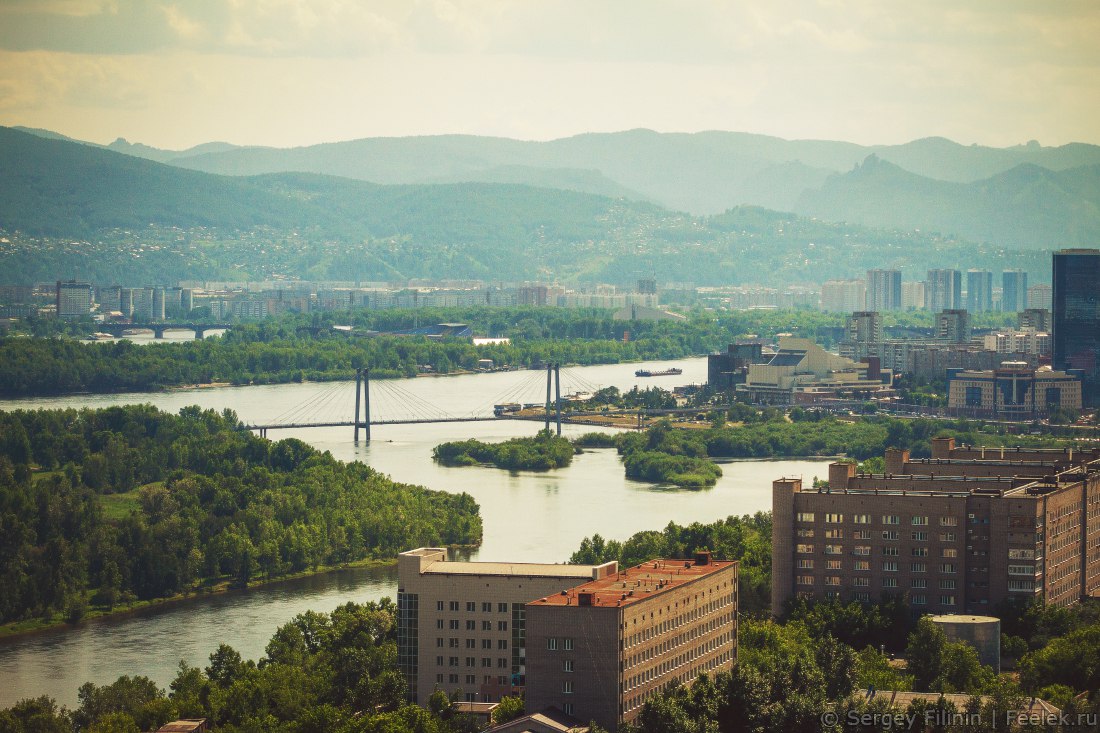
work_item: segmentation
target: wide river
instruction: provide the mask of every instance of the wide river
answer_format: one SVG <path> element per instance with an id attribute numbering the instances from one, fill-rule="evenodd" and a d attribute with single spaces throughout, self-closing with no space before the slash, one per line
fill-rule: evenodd
<path id="1" fill-rule="evenodd" d="M 440 442 L 474 437 L 494 441 L 537 432 L 539 422 L 493 421 L 373 426 L 372 442 L 353 443 L 351 427 L 269 431 L 269 438 L 297 437 L 344 460 L 360 460 L 398 480 L 452 492 L 468 492 L 480 503 L 485 540 L 473 559 L 530 562 L 566 562 L 583 538 L 597 533 L 620 541 L 641 530 L 662 528 L 669 523 L 709 522 L 726 516 L 770 509 L 770 482 L 779 476 L 825 476 L 828 470 L 822 460 L 739 461 L 723 464 L 724 475 L 713 488 L 701 491 L 676 490 L 628 480 L 613 449 L 585 451 L 567 468 L 546 472 L 511 472 L 481 467 L 448 468 L 431 461 L 431 449 Z M 259 658 L 274 629 L 305 610 L 328 611 L 345 602 L 395 597 L 395 567 L 342 571 L 169 605 L 121 618 L 96 620 L 78 626 L 0 642 L 0 709 L 26 697 L 48 694 L 69 707 L 76 704 L 78 686 L 87 680 L 103 685 L 123 675 L 146 675 L 163 686 L 173 678 L 180 660 L 203 667 L 217 643 L 229 643 L 247 658 Z M 351 382 L 195 389 L 153 394 L 128 394 L 0 401 L 0 410 L 98 406 L 148 402 L 171 412 L 190 404 L 235 411 L 245 423 L 260 424 L 286 415 L 297 422 L 351 420 L 354 389 Z M 416 418 L 433 412 L 453 415 L 490 414 L 493 403 L 544 401 L 545 372 L 521 371 L 373 382 L 370 394 L 374 419 Z M 707 381 L 705 357 L 675 361 L 562 369 L 562 394 L 614 385 L 625 391 L 635 385 L 666 387 Z M 637 378 L 633 372 L 642 366 L 654 369 L 674 366 L 684 370 L 680 376 Z M 564 434 L 573 436 L 593 428 L 565 425 Z"/>

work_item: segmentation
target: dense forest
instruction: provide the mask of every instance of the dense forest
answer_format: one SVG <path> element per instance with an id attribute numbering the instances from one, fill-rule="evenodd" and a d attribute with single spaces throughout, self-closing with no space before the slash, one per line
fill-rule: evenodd
<path id="1" fill-rule="evenodd" d="M 576 450 L 568 439 L 555 435 L 547 430 L 540 430 L 537 436 L 511 439 L 498 443 L 487 443 L 473 439 L 443 443 L 433 448 L 433 458 L 443 464 L 453 466 L 465 466 L 483 464 L 492 464 L 499 468 L 511 470 L 547 470 L 570 465 Z"/>
<path id="2" fill-rule="evenodd" d="M 225 579 L 236 584 L 371 558 L 391 558 L 410 546 L 478 544 L 482 529 L 477 505 L 468 494 L 452 495 L 394 482 L 360 462 L 346 464 L 293 438 L 273 443 L 240 429 L 236 416 L 190 407 L 173 416 L 146 405 L 102 409 L 0 412 L 0 623 L 35 618 L 49 620 L 59 613 L 72 622 L 82 617 L 89 606 L 107 611 L 119 604 L 190 592 Z"/>

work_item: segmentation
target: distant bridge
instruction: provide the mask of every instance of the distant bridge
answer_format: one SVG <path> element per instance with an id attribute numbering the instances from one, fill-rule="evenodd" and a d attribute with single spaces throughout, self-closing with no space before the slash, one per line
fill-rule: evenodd
<path id="1" fill-rule="evenodd" d="M 153 331 L 155 339 L 163 339 L 166 331 L 173 330 L 186 330 L 193 331 L 196 339 L 204 338 L 206 331 L 217 330 L 230 330 L 233 326 L 229 324 L 164 323 L 162 323 L 106 323 L 95 325 L 101 332 L 110 334 L 116 337 L 124 337 L 127 331 L 144 330 Z"/>

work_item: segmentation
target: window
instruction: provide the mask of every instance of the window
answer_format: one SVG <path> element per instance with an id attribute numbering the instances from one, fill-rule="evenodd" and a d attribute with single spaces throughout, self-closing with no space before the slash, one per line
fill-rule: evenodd
<path id="1" fill-rule="evenodd" d="M 476 621 L 472 620 L 466 620 L 466 631 L 476 631 Z"/>
<path id="2" fill-rule="evenodd" d="M 910 598 L 910 602 L 915 605 L 923 605 L 927 604 L 927 598 L 925 594 L 913 594 Z"/>
<path id="3" fill-rule="evenodd" d="M 459 609 L 459 605 L 458 601 L 449 601 L 449 610 L 456 613 Z"/>
<path id="4" fill-rule="evenodd" d="M 870 579 L 867 577 L 858 577 L 853 579 L 853 585 L 857 587 L 868 587 Z"/>
<path id="5" fill-rule="evenodd" d="M 1031 565 L 1014 565 L 1010 564 L 1008 567 L 1008 573 L 1011 575 L 1026 575 L 1033 576 L 1035 573 L 1035 567 Z"/>
<path id="6" fill-rule="evenodd" d="M 809 544 L 797 544 L 796 547 L 796 552 L 803 554 L 812 554 L 814 551 L 814 546 Z"/>
<path id="7" fill-rule="evenodd" d="M 804 538 L 811 538 L 815 537 L 813 529 L 798 528 L 795 533 L 797 537 Z"/>
<path id="8" fill-rule="evenodd" d="M 551 637 L 547 639 L 547 650 L 558 650 L 558 639 Z"/>
<path id="9" fill-rule="evenodd" d="M 1008 582 L 1008 590 L 1011 592 L 1029 592 L 1034 591 L 1034 581 L 1030 580 L 1024 580 L 1010 579 Z"/>
<path id="10" fill-rule="evenodd" d="M 444 629 L 444 623 L 443 619 L 437 619 L 436 622 L 436 628 L 440 630 Z"/>
<path id="11" fill-rule="evenodd" d="M 841 529 L 830 529 L 825 531 L 824 535 L 826 539 L 843 539 L 844 535 L 844 531 Z"/>
<path id="12" fill-rule="evenodd" d="M 871 515 L 867 514 L 857 514 L 852 517 L 853 523 L 858 524 L 870 524 L 871 520 Z"/>
<path id="13" fill-rule="evenodd" d="M 885 556 L 899 556 L 899 550 L 898 546 L 890 545 L 882 547 L 884 557 Z"/>
<path id="14" fill-rule="evenodd" d="M 887 530 L 882 532 L 882 540 L 895 541 L 899 540 L 899 535 L 898 531 L 892 530 Z"/>
<path id="15" fill-rule="evenodd" d="M 484 668 L 492 668 L 492 657 L 482 657 L 481 660 L 481 666 Z"/>
<path id="16" fill-rule="evenodd" d="M 915 589 L 922 589 L 927 588 L 927 578 L 916 578 L 911 580 L 911 587 Z"/>
<path id="17" fill-rule="evenodd" d="M 508 622 L 504 621 L 498 621 L 498 631 L 507 631 L 508 629 Z"/>
<path id="18" fill-rule="evenodd" d="M 957 549 L 953 548 L 944 548 L 942 551 L 942 556 L 945 558 L 953 558 L 957 557 L 958 553 Z"/>
<path id="19" fill-rule="evenodd" d="M 563 672 L 570 673 L 574 672 L 574 660 L 570 659 L 564 659 L 562 668 Z"/>
<path id="20" fill-rule="evenodd" d="M 443 611 L 444 609 L 444 604 L 442 600 L 440 600 L 436 602 L 436 607 L 437 611 Z"/>
<path id="21" fill-rule="evenodd" d="M 492 649 L 492 639 L 483 639 L 481 645 L 482 649 Z"/>
<path id="22" fill-rule="evenodd" d="M 1009 549 L 1008 554 L 1009 559 L 1034 559 L 1035 555 L 1035 551 L 1032 549 Z"/>
<path id="23" fill-rule="evenodd" d="M 852 534 L 853 538 L 859 540 L 871 540 L 871 530 L 855 530 Z"/>
<path id="24" fill-rule="evenodd" d="M 843 547 L 840 545 L 825 545 L 825 554 L 843 554 Z"/>
<path id="25" fill-rule="evenodd" d="M 969 407 L 980 407 L 982 404 L 982 390 L 981 386 L 965 386 L 965 405 Z"/>
<path id="26" fill-rule="evenodd" d="M 897 578 L 892 577 L 888 578 L 882 578 L 882 588 L 894 588 L 898 587 Z"/>
<path id="27" fill-rule="evenodd" d="M 840 570 L 842 566 L 842 560 L 826 560 L 826 570 Z"/>
<path id="28" fill-rule="evenodd" d="M 471 613 L 476 611 L 476 602 L 471 601 L 466 603 L 466 611 Z"/>
<path id="29" fill-rule="evenodd" d="M 444 646 L 443 641 L 444 641 L 442 637 L 438 637 L 436 640 L 436 646 L 438 647 L 442 647 Z"/>
<path id="30" fill-rule="evenodd" d="M 911 524 L 914 526 L 928 526 L 928 516 L 913 516 L 911 519 Z"/>
<path id="31" fill-rule="evenodd" d="M 898 563 L 895 561 L 884 561 L 882 564 L 882 570 L 888 572 L 898 572 Z"/>
<path id="32" fill-rule="evenodd" d="M 853 553 L 858 556 L 870 556 L 871 552 L 871 546 L 865 546 L 857 545 L 854 549 Z"/>
<path id="33" fill-rule="evenodd" d="M 910 572 L 915 573 L 922 573 L 926 572 L 927 567 L 925 563 L 915 562 L 911 564 Z"/>
<path id="34" fill-rule="evenodd" d="M 941 532 L 938 539 L 942 542 L 953 542 L 957 540 L 957 534 L 953 532 Z"/>
<path id="35" fill-rule="evenodd" d="M 567 637 L 563 639 L 563 650 L 570 651 L 574 649 L 573 640 L 571 637 Z"/>
<path id="36" fill-rule="evenodd" d="M 508 649 L 508 639 L 498 639 L 497 642 L 497 648 L 500 650 L 504 650 Z"/>
<path id="37" fill-rule="evenodd" d="M 940 605 L 947 606 L 954 606 L 956 602 L 954 595 L 940 595 Z"/>
<path id="38" fill-rule="evenodd" d="M 492 602 L 483 602 L 481 609 L 483 613 L 492 613 Z"/>
<path id="39" fill-rule="evenodd" d="M 813 576 L 807 575 L 801 575 L 796 577 L 796 584 L 803 585 L 814 585 L 814 580 Z"/>
<path id="40" fill-rule="evenodd" d="M 568 715 L 573 715 L 574 709 L 572 703 L 563 703 L 562 708 L 563 712 Z"/>
<path id="41" fill-rule="evenodd" d="M 958 518 L 954 516 L 941 516 L 939 519 L 940 527 L 953 527 L 957 526 L 958 522 Z"/>
<path id="42" fill-rule="evenodd" d="M 826 576 L 825 581 L 825 586 L 838 586 L 842 583 L 840 577 L 836 576 Z"/>
<path id="43" fill-rule="evenodd" d="M 459 621 L 456 619 L 450 619 L 449 622 L 449 628 L 452 630 L 459 630 Z"/>
<path id="44" fill-rule="evenodd" d="M 797 567 L 800 569 L 813 569 L 814 565 L 814 560 L 811 558 L 801 558 L 797 560 Z"/>
<path id="45" fill-rule="evenodd" d="M 896 525 L 900 524 L 900 515 L 882 515 L 882 524 L 889 525 Z"/>
<path id="46" fill-rule="evenodd" d="M 940 566 L 940 572 L 946 574 L 953 574 L 957 572 L 957 567 L 955 563 L 945 563 Z"/>
<path id="47" fill-rule="evenodd" d="M 912 550 L 912 555 L 915 557 L 924 557 L 928 556 L 928 547 L 913 547 Z"/>
<path id="48" fill-rule="evenodd" d="M 870 564 L 868 560 L 856 560 L 854 569 L 858 571 L 870 571 Z"/>
<path id="49" fill-rule="evenodd" d="M 928 537 L 928 533 L 924 531 L 913 531 L 910 538 L 914 541 L 927 541 Z"/>
<path id="50" fill-rule="evenodd" d="M 854 594 L 856 600 L 862 602 L 870 602 L 870 594 L 865 592 L 861 592 Z"/>
<path id="51" fill-rule="evenodd" d="M 815 514 L 811 512 L 800 512 L 796 514 L 796 521 L 803 522 L 813 522 L 815 519 Z"/>
<path id="52" fill-rule="evenodd" d="M 833 513 L 827 513 L 825 516 L 825 522 L 834 524 L 843 522 L 843 514 Z"/>
<path id="53" fill-rule="evenodd" d="M 452 656 L 448 658 L 448 666 L 457 667 L 459 663 L 459 658 L 456 656 Z"/>
<path id="54" fill-rule="evenodd" d="M 563 694 L 573 694 L 573 680 L 564 680 L 562 684 L 562 690 Z"/>
<path id="55" fill-rule="evenodd" d="M 954 579 L 942 579 L 939 584 L 940 590 L 951 590 L 956 589 L 957 585 L 957 581 Z"/>
<path id="56" fill-rule="evenodd" d="M 509 609 L 508 607 L 508 603 L 497 603 L 497 613 L 507 613 Z"/>
<path id="57" fill-rule="evenodd" d="M 466 675 L 465 680 L 465 684 L 472 685 L 476 684 L 476 675 Z"/>
<path id="58" fill-rule="evenodd" d="M 476 657 L 465 657 L 465 667 L 476 667 Z"/>

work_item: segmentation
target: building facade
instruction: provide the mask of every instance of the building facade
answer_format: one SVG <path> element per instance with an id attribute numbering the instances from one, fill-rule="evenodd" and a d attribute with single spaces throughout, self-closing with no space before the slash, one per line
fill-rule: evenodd
<path id="1" fill-rule="evenodd" d="M 820 299 L 822 310 L 834 312 L 851 312 L 863 309 L 866 301 L 867 283 L 861 280 L 829 280 L 822 284 Z"/>
<path id="2" fill-rule="evenodd" d="M 947 370 L 948 407 L 978 417 L 984 416 L 1006 419 L 1032 419 L 1045 416 L 1055 409 L 1078 411 L 1082 408 L 1082 381 L 1080 375 L 1052 370 L 1048 367 L 1034 368 L 1023 362 L 1004 362 L 997 369 L 977 371 L 951 369 Z"/>
<path id="3" fill-rule="evenodd" d="M 926 290 L 926 308 L 936 312 L 963 308 L 962 298 L 961 277 L 960 271 L 953 269 L 933 269 L 927 271 Z"/>
<path id="4" fill-rule="evenodd" d="M 688 685 L 699 675 L 729 669 L 737 658 L 738 563 L 715 561 L 704 551 L 691 560 L 657 559 L 526 604 L 528 674 L 525 707 L 528 714 L 553 706 L 583 721 L 592 720 L 612 732 L 636 718 L 647 699 L 676 685 Z"/>
<path id="5" fill-rule="evenodd" d="M 1057 370 L 1076 369 L 1083 371 L 1085 400 L 1088 405 L 1100 405 L 1100 249 L 1072 249 L 1055 252 L 1053 256 L 1053 298 L 1052 363 Z"/>
<path id="6" fill-rule="evenodd" d="M 1029 307 L 1028 298 L 1027 271 L 1018 269 L 1002 271 L 1002 287 L 1001 310 L 1007 312 L 1019 312 Z"/>
<path id="7" fill-rule="evenodd" d="M 88 315 L 91 311 L 93 303 L 93 288 L 88 282 L 70 281 L 56 281 L 55 300 L 57 316 L 61 318 L 78 318 Z"/>
<path id="8" fill-rule="evenodd" d="M 993 309 L 993 272 L 972 269 L 967 271 L 967 278 L 966 309 L 972 313 L 986 312 Z"/>
<path id="9" fill-rule="evenodd" d="M 433 691 L 440 690 L 470 702 L 498 702 L 503 695 L 520 694 L 526 681 L 525 604 L 530 601 L 617 573 L 617 562 L 596 566 L 579 565 L 448 561 L 445 548 L 419 548 L 398 555 L 398 664 L 408 683 L 411 700 L 425 706 Z"/>
<path id="10" fill-rule="evenodd" d="M 857 474 L 854 463 L 831 463 L 828 485 L 817 488 L 803 486 L 801 479 L 785 478 L 773 482 L 773 612 L 777 614 L 795 597 L 874 601 L 886 594 L 905 597 L 917 613 L 985 613 L 1005 599 L 1034 599 L 1061 606 L 1100 594 L 1100 450 L 955 448 L 954 438 L 933 439 L 933 458 L 911 460 L 908 451 L 888 450 L 885 474 Z"/>
<path id="11" fill-rule="evenodd" d="M 726 352 L 719 352 L 708 355 L 708 386 L 717 391 L 726 391 L 734 389 L 736 385 L 744 383 L 750 365 L 756 363 L 762 363 L 767 360 L 763 355 L 763 343 L 758 341 L 740 341 L 729 345 Z"/>
<path id="12" fill-rule="evenodd" d="M 901 272 L 897 270 L 876 269 L 867 271 L 866 310 L 871 311 L 892 311 L 901 309 Z"/>

